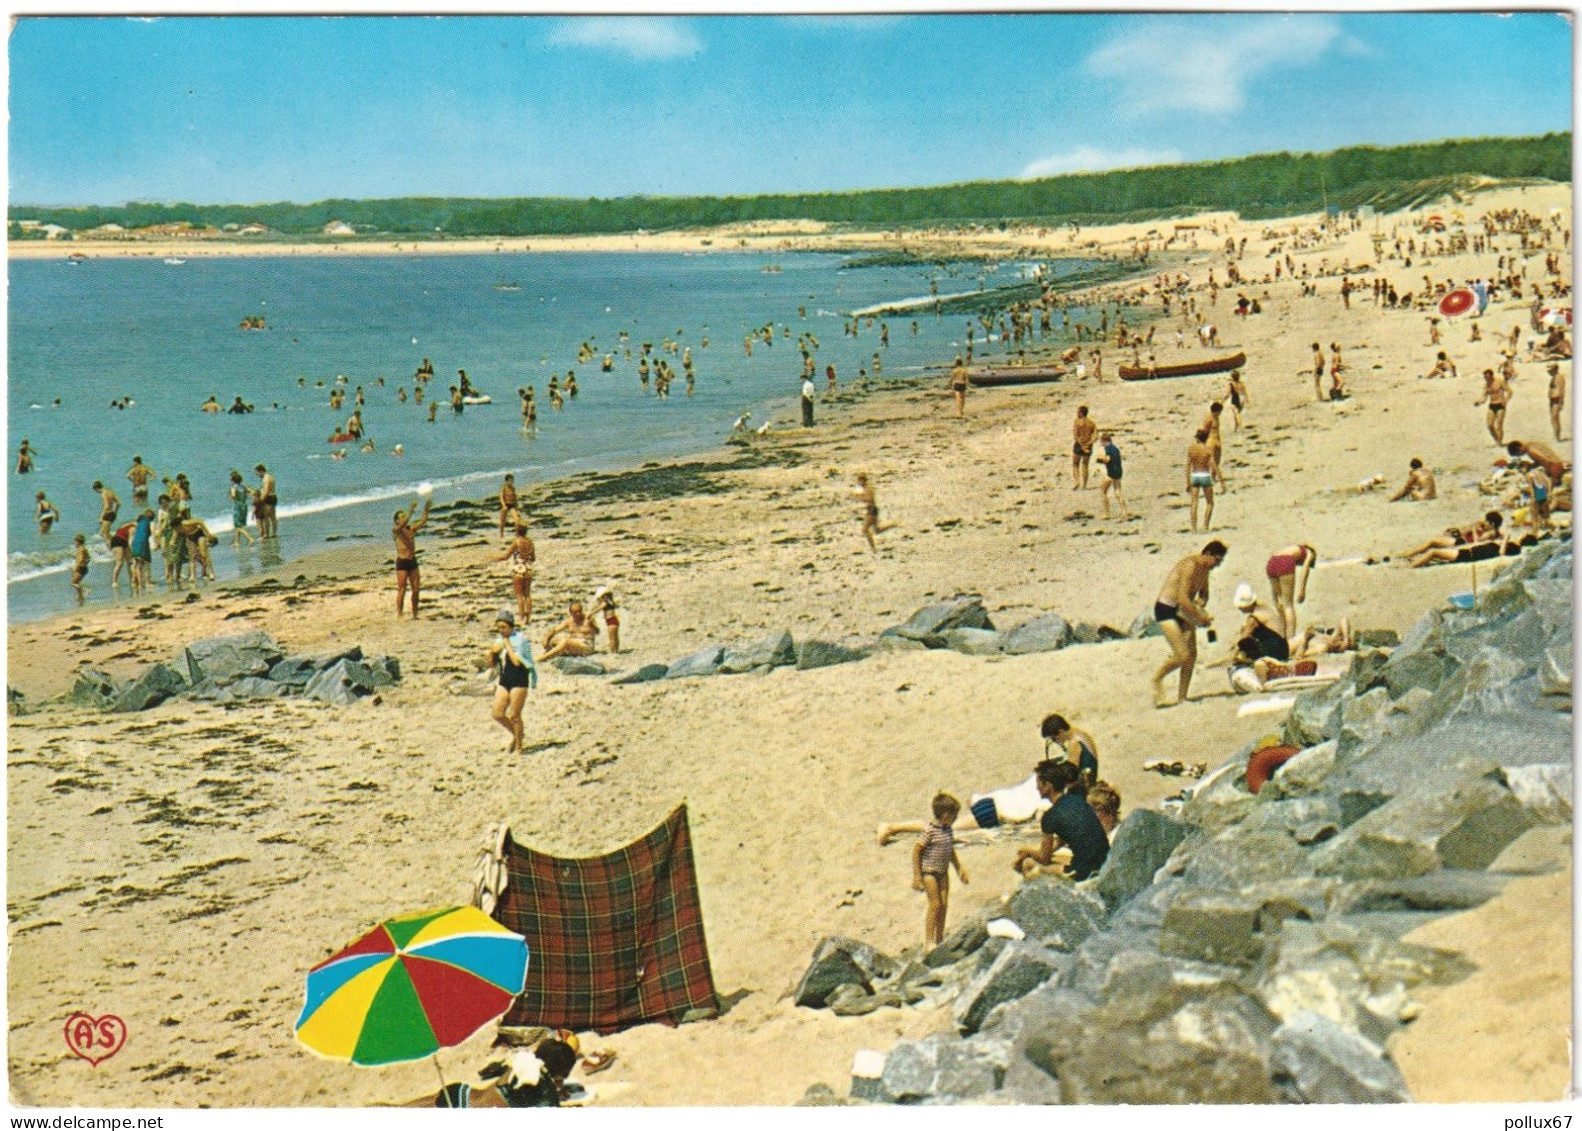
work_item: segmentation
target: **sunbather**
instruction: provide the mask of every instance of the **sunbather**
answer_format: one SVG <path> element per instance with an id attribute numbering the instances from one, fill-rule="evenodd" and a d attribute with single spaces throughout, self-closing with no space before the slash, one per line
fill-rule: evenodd
<path id="1" fill-rule="evenodd" d="M 1445 534 L 1430 540 L 1420 547 L 1405 554 L 1414 569 L 1437 563 L 1466 562 L 1484 560 L 1499 556 L 1503 518 L 1498 511 L 1488 511 L 1483 520 L 1468 527 L 1448 528 Z"/>

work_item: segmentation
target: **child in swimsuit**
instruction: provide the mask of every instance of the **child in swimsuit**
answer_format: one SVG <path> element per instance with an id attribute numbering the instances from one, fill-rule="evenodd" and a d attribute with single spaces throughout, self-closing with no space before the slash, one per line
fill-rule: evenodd
<path id="1" fill-rule="evenodd" d="M 609 652 L 619 653 L 619 619 L 616 609 L 616 599 L 608 587 L 602 586 L 593 595 L 590 616 L 597 617 L 602 614 L 607 629 L 609 642 Z"/>

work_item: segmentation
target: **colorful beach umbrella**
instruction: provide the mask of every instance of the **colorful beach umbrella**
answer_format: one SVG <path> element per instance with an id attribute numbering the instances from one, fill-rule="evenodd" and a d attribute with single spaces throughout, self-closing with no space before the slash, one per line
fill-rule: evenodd
<path id="1" fill-rule="evenodd" d="M 505 1013 L 524 986 L 528 956 L 526 941 L 472 906 L 415 913 L 384 922 L 308 972 L 304 1006 L 294 1028 L 297 1039 L 317 1053 L 361 1065 L 382 1065 L 419 1059 L 460 1043 Z"/>
<path id="2" fill-rule="evenodd" d="M 1438 308 L 1441 314 L 1447 317 L 1453 317 L 1463 314 L 1476 307 L 1477 303 L 1476 297 L 1472 291 L 1464 288 L 1458 288 L 1447 293 L 1441 300 Z"/>

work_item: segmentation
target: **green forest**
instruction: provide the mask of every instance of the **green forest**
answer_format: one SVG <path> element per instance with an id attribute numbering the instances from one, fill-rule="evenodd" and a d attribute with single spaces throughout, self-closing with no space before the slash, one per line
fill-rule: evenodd
<path id="1" fill-rule="evenodd" d="M 60 207 L 13 205 L 9 209 L 12 237 L 24 237 L 17 220 L 57 225 L 78 232 L 113 223 L 129 229 L 180 223 L 213 229 L 261 223 L 276 237 L 320 237 L 327 224 L 341 220 L 359 233 L 418 238 L 589 234 L 704 227 L 757 220 L 804 219 L 862 227 L 909 228 L 942 224 L 1087 223 L 1184 215 L 1206 210 L 1234 210 L 1250 220 L 1368 204 L 1384 209 L 1409 205 L 1466 185 L 1469 178 L 1571 180 L 1570 132 L 1533 137 L 1460 139 L 1392 147 L 1357 146 L 1316 154 L 1271 153 L 1227 160 L 1025 180 L 973 182 L 936 187 L 811 194 L 583 199 L 543 197 L 487 199 L 413 197 L 379 200 L 327 200 L 309 204 L 185 204 L 131 203 L 118 206 Z"/>

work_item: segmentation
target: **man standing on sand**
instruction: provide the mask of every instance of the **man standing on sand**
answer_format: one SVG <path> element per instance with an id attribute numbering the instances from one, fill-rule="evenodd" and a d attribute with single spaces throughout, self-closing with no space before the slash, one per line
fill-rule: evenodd
<path id="1" fill-rule="evenodd" d="M 1547 368 L 1550 378 L 1548 390 L 1550 417 L 1555 438 L 1557 442 L 1562 440 L 1562 422 L 1564 415 L 1566 391 L 1566 380 L 1558 363 L 1551 363 Z"/>
<path id="2" fill-rule="evenodd" d="M 1486 425 L 1489 433 L 1496 443 L 1504 445 L 1503 430 L 1505 414 L 1510 395 L 1510 387 L 1508 381 L 1492 369 L 1485 369 L 1483 373 L 1484 389 L 1475 406 L 1480 405 L 1487 401 Z"/>
<path id="3" fill-rule="evenodd" d="M 432 499 L 424 499 L 422 515 L 416 522 L 409 522 L 409 518 L 416 509 L 416 500 L 408 510 L 395 512 L 392 534 L 395 545 L 395 561 L 398 620 L 402 616 L 407 589 L 410 584 L 412 599 L 412 618 L 417 619 L 419 610 L 420 576 L 415 545 L 415 534 L 426 524 Z"/>
<path id="4" fill-rule="evenodd" d="M 1182 558 L 1170 571 L 1156 599 L 1154 616 L 1171 648 L 1171 658 L 1157 670 L 1151 681 L 1155 706 L 1164 708 L 1162 680 L 1172 671 L 1179 671 L 1179 690 L 1177 703 L 1186 702 L 1197 655 L 1196 629 L 1212 625 L 1213 619 L 1205 607 L 1209 597 L 1208 573 L 1223 563 L 1228 548 L 1221 542 L 1214 540 L 1205 545 L 1201 552 Z"/>
<path id="5" fill-rule="evenodd" d="M 810 377 L 804 375 L 801 384 L 801 396 L 800 400 L 802 421 L 803 427 L 812 427 L 814 423 L 814 400 L 816 393 L 816 389 Z"/>
<path id="6" fill-rule="evenodd" d="M 1225 484 L 1221 467 L 1222 455 L 1221 419 L 1224 407 L 1220 401 L 1212 402 L 1201 428 L 1208 432 L 1208 443 L 1213 455 L 1213 469 L 1215 481 L 1222 490 Z"/>
<path id="7" fill-rule="evenodd" d="M 276 511 L 278 502 L 275 478 L 261 462 L 255 468 L 255 473 L 259 476 L 261 481 L 257 496 L 256 513 L 258 520 L 260 538 L 270 538 L 277 537 Z"/>
<path id="8" fill-rule="evenodd" d="M 957 355 L 950 376 L 950 387 L 953 394 L 956 408 L 956 416 L 963 417 L 968 384 L 968 372 L 961 355 Z"/>
<path id="9" fill-rule="evenodd" d="M 1073 444 L 1072 455 L 1073 489 L 1086 489 L 1088 485 L 1089 464 L 1096 434 L 1096 425 L 1089 415 L 1089 407 L 1082 404 L 1077 410 L 1073 426 Z"/>
<path id="10" fill-rule="evenodd" d="M 1187 488 L 1191 505 L 1191 531 L 1198 531 L 1198 517 L 1199 495 L 1201 491 L 1206 503 L 1202 529 L 1210 529 L 1214 505 L 1214 452 L 1207 442 L 1209 434 L 1206 429 L 1199 429 L 1195 434 L 1195 439 L 1187 451 Z"/>
<path id="11" fill-rule="evenodd" d="M 1403 486 L 1386 501 L 1393 502 L 1405 499 L 1411 501 L 1427 501 L 1437 497 L 1436 483 L 1433 474 L 1425 467 L 1421 458 L 1413 458 L 1409 464 L 1409 473 Z"/>
<path id="12" fill-rule="evenodd" d="M 1320 401 L 1326 400 L 1322 385 L 1325 369 L 1325 357 L 1320 343 L 1314 342 L 1311 347 L 1313 352 L 1313 374 L 1316 398 Z"/>

